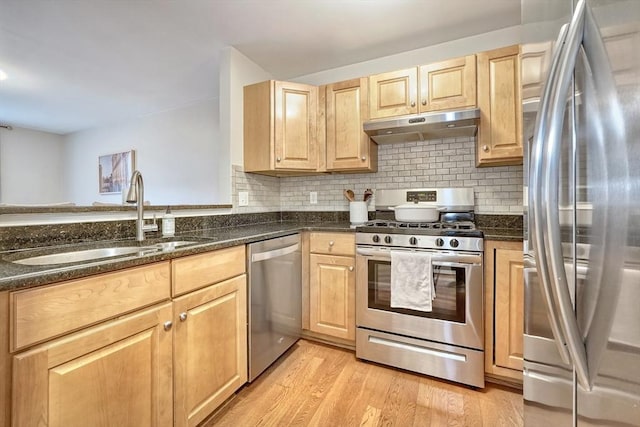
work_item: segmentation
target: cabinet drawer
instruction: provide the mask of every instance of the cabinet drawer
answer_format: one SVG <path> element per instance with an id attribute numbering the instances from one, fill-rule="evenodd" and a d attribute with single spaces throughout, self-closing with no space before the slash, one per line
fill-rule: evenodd
<path id="1" fill-rule="evenodd" d="M 341 255 L 355 255 L 355 233 L 334 233 L 312 232 L 310 236 L 310 252 L 315 253 Z"/>
<path id="2" fill-rule="evenodd" d="M 170 266 L 168 261 L 141 267 L 137 267 L 40 288 L 12 292 L 10 296 L 11 324 L 11 350 L 13 351 L 87 326 L 170 298 Z"/>
<path id="3" fill-rule="evenodd" d="M 246 271 L 245 246 L 242 245 L 197 255 L 172 260 L 172 273 L 173 295 L 180 295 L 221 281 L 244 273 Z"/>

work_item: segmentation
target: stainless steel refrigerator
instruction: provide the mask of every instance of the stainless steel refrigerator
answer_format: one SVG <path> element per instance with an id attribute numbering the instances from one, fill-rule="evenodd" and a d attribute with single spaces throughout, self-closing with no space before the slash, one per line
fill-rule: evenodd
<path id="1" fill-rule="evenodd" d="M 522 0 L 522 77 L 525 154 L 525 245 L 524 418 L 526 426 L 640 426 L 640 0 Z"/>

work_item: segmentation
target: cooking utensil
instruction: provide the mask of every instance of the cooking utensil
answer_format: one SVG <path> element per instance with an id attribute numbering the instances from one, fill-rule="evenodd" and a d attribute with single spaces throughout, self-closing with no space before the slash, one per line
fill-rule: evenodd
<path id="1" fill-rule="evenodd" d="M 419 203 L 408 203 L 389 208 L 394 211 L 396 221 L 403 222 L 433 222 L 438 221 L 440 216 L 438 208 L 433 206 Z"/>
<path id="2" fill-rule="evenodd" d="M 370 189 L 366 189 L 364 193 L 364 199 L 362 199 L 366 202 L 370 199 L 373 194 L 372 190 Z"/>
<path id="3" fill-rule="evenodd" d="M 351 202 L 355 201 L 355 195 L 353 191 L 349 189 L 345 189 L 343 192 L 344 196 Z"/>

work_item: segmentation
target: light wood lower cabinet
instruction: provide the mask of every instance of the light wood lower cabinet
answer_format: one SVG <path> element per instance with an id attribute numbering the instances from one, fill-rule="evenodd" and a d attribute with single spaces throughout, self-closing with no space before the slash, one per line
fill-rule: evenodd
<path id="1" fill-rule="evenodd" d="M 355 340 L 355 259 L 350 257 L 310 254 L 310 330 L 316 332 L 339 338 L 350 340 Z"/>
<path id="2" fill-rule="evenodd" d="M 524 299 L 523 261 L 522 242 L 494 241 L 487 240 L 485 244 L 485 354 L 485 370 L 487 374 L 503 377 L 521 382 L 523 365 Z"/>
<path id="3" fill-rule="evenodd" d="M 42 287 L 0 294 L 0 336 L 6 352 L 0 350 L 0 373 L 11 378 L 0 383 L 0 425 L 9 425 L 5 407 L 11 406 L 11 425 L 15 427 L 36 426 L 62 427 L 85 426 L 196 426 L 247 381 L 247 356 L 245 247 L 229 248 Z"/>
<path id="4" fill-rule="evenodd" d="M 33 426 L 65 427 L 104 426 L 170 426 L 173 420 L 172 383 L 172 331 L 165 328 L 164 323 L 170 320 L 172 315 L 171 304 L 167 302 L 163 305 L 99 325 L 44 344 L 13 356 L 12 403 L 12 425 L 16 427 Z"/>
<path id="5" fill-rule="evenodd" d="M 10 318 L 9 313 L 9 292 L 0 292 L 0 426 L 10 426 L 11 390 L 11 378 L 12 374 L 11 367 L 12 363 L 9 351 L 9 323 Z"/>
<path id="6" fill-rule="evenodd" d="M 309 330 L 328 338 L 336 338 L 353 343 L 355 339 L 355 238 L 353 233 L 310 233 L 309 274 L 309 315 Z"/>
<path id="7" fill-rule="evenodd" d="M 195 426 L 204 419 L 246 382 L 247 378 L 246 274 L 236 277 L 188 294 L 174 300 L 174 313 L 178 319 L 175 330 L 175 360 L 175 427 Z"/>

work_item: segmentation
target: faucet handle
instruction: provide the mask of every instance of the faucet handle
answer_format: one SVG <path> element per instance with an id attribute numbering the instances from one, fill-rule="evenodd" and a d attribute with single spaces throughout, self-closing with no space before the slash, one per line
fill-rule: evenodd
<path id="1" fill-rule="evenodd" d="M 154 213 L 152 218 L 153 218 L 151 223 L 143 223 L 143 230 L 146 231 L 158 231 L 158 226 L 156 220 L 156 214 Z"/>

